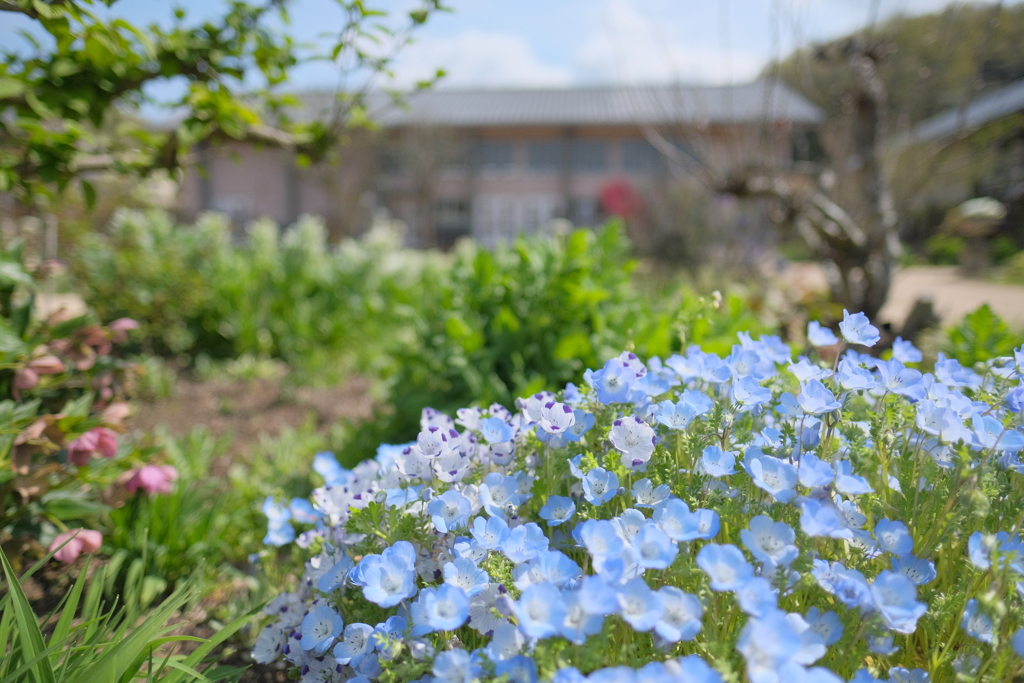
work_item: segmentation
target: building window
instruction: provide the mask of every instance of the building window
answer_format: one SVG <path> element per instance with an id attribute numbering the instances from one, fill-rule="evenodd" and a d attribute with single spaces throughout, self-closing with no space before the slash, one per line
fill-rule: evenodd
<path id="1" fill-rule="evenodd" d="M 513 164 L 512 143 L 505 141 L 494 141 L 486 140 L 480 142 L 480 164 L 481 168 L 491 170 L 507 170 L 511 169 Z"/>
<path id="2" fill-rule="evenodd" d="M 530 142 L 528 146 L 528 168 L 533 171 L 554 171 L 559 169 L 562 164 L 562 145 L 560 140 L 543 140 L 539 141 Z"/>
<path id="3" fill-rule="evenodd" d="M 574 140 L 572 147 L 572 166 L 574 170 L 588 172 L 598 172 L 607 170 L 607 147 L 605 141 L 585 140 Z"/>
<path id="4" fill-rule="evenodd" d="M 444 249 L 450 248 L 459 237 L 471 234 L 471 218 L 469 202 L 465 200 L 449 199 L 442 199 L 435 202 L 433 208 L 434 225 L 436 229 L 438 246 Z"/>
<path id="5" fill-rule="evenodd" d="M 649 173 L 655 171 L 657 160 L 657 152 L 653 146 L 645 140 L 625 140 L 622 147 L 622 166 L 624 171 L 639 173 Z"/>

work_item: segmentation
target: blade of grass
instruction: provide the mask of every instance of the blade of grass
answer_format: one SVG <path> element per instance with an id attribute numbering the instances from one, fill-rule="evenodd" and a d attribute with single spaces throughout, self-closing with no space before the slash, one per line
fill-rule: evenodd
<path id="1" fill-rule="evenodd" d="M 182 661 L 190 667 L 197 667 L 210 652 L 237 632 L 256 614 L 262 610 L 262 604 L 248 613 L 240 616 L 225 626 L 196 650 Z M 177 672 L 173 672 L 161 683 L 176 683 L 182 679 Z"/>
<path id="2" fill-rule="evenodd" d="M 187 590 L 174 593 L 159 607 L 114 646 L 107 648 L 98 661 L 82 674 L 81 682 L 118 680 L 149 642 L 173 627 L 163 626 L 173 613 L 189 598 Z"/>
<path id="3" fill-rule="evenodd" d="M 41 631 L 35 615 L 23 591 L 16 575 L 5 554 L 0 549 L 0 559 L 7 582 L 11 600 L 19 630 L 19 634 L 26 659 L 31 660 L 35 658 L 46 649 Z M 56 683 L 48 658 L 44 658 L 35 664 L 32 670 L 34 677 L 38 683 Z"/>
<path id="4" fill-rule="evenodd" d="M 66 601 L 63 606 L 63 610 L 51 636 L 50 642 L 63 642 L 69 635 L 72 622 L 76 613 L 85 584 L 87 575 L 92 560 L 91 555 L 86 561 Z"/>

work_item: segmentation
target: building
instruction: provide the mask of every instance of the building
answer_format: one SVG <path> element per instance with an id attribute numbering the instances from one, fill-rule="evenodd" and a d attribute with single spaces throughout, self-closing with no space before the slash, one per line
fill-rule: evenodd
<path id="1" fill-rule="evenodd" d="M 823 117 L 820 110 L 778 81 L 761 80 L 737 86 L 606 87 L 529 90 L 430 90 L 414 93 L 398 106 L 382 94 L 372 93 L 367 107 L 380 128 L 371 135 L 361 136 L 343 149 L 341 164 L 299 169 L 284 151 L 231 143 L 200 151 L 200 167 L 189 174 L 182 188 L 181 210 L 187 217 L 208 209 L 225 211 L 242 221 L 266 215 L 285 225 L 304 213 L 321 214 L 335 231 L 357 233 L 371 208 L 384 207 L 408 224 L 413 244 L 446 246 L 465 234 L 487 243 L 543 229 L 555 218 L 565 218 L 578 225 L 592 225 L 610 213 L 633 211 L 643 215 L 645 204 L 675 180 L 711 168 L 721 173 L 738 164 L 756 163 L 786 166 L 801 158 Z M 332 103 L 332 95 L 305 94 L 303 116 L 323 116 Z"/>

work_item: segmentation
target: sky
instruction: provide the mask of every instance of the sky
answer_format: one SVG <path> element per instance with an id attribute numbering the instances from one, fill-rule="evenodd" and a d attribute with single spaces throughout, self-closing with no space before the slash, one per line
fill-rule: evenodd
<path id="1" fill-rule="evenodd" d="M 798 46 L 843 35 L 866 25 L 875 10 L 879 21 L 896 14 L 917 14 L 942 9 L 950 0 L 447 0 L 453 12 L 434 15 L 396 59 L 394 86 L 407 86 L 443 67 L 447 74 L 438 87 L 455 88 L 504 87 L 558 87 L 597 84 L 638 84 L 674 82 L 718 84 L 751 80 L 772 58 L 784 56 Z M 227 0 L 118 0 L 108 12 L 137 23 L 169 23 L 174 6 L 182 7 L 193 22 L 222 13 Z M 341 27 L 342 16 L 334 0 L 294 0 L 288 30 L 299 42 L 324 44 L 326 34 Z M 333 88 L 338 82 L 338 70 L 329 64 L 302 66 L 292 74 L 289 89 Z M 0 30 L 0 45 L 12 48 L 23 41 L 15 31 L 31 26 L 26 18 L 6 16 Z M 379 0 L 372 5 L 400 12 L 413 6 L 411 0 Z"/>

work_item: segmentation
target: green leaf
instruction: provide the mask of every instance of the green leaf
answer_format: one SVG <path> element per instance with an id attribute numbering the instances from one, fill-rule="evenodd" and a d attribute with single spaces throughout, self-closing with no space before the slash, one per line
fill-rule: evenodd
<path id="1" fill-rule="evenodd" d="M 78 519 L 90 516 L 102 515 L 110 510 L 109 506 L 88 498 L 88 493 L 80 490 L 54 490 L 44 495 L 41 501 L 46 511 L 62 521 Z"/>
<path id="2" fill-rule="evenodd" d="M 8 77 L 0 77 L 0 99 L 11 98 L 18 96 L 24 91 L 25 85 L 22 81 Z"/>
<path id="3" fill-rule="evenodd" d="M 86 203 L 87 208 L 91 210 L 95 206 L 96 198 L 96 191 L 93 185 L 89 182 L 83 179 L 81 183 L 83 193 Z"/>
<path id="4" fill-rule="evenodd" d="M 22 589 L 17 576 L 4 553 L 0 549 L 0 559 L 11 599 L 10 605 L 14 612 L 18 626 L 20 640 L 25 659 L 30 660 L 35 658 L 45 651 L 45 643 L 36 617 Z M 48 658 L 41 658 L 32 669 L 34 678 L 37 683 L 57 683 Z"/>
<path id="5" fill-rule="evenodd" d="M 61 643 L 66 639 L 70 631 L 72 621 L 76 613 L 85 584 L 91 560 L 91 555 L 82 568 L 69 596 L 62 608 L 62 612 L 51 636 L 50 643 Z M 0 639 L 0 645 L 4 641 Z M 53 663 L 56 664 L 56 658 Z"/>
<path id="6" fill-rule="evenodd" d="M 218 646 L 236 633 L 249 622 L 249 620 L 261 611 L 264 606 L 260 605 L 248 613 L 240 616 L 225 626 L 213 636 L 184 659 L 182 663 L 190 667 L 196 667 Z M 184 679 L 181 671 L 171 673 L 161 683 L 176 683 Z"/>

